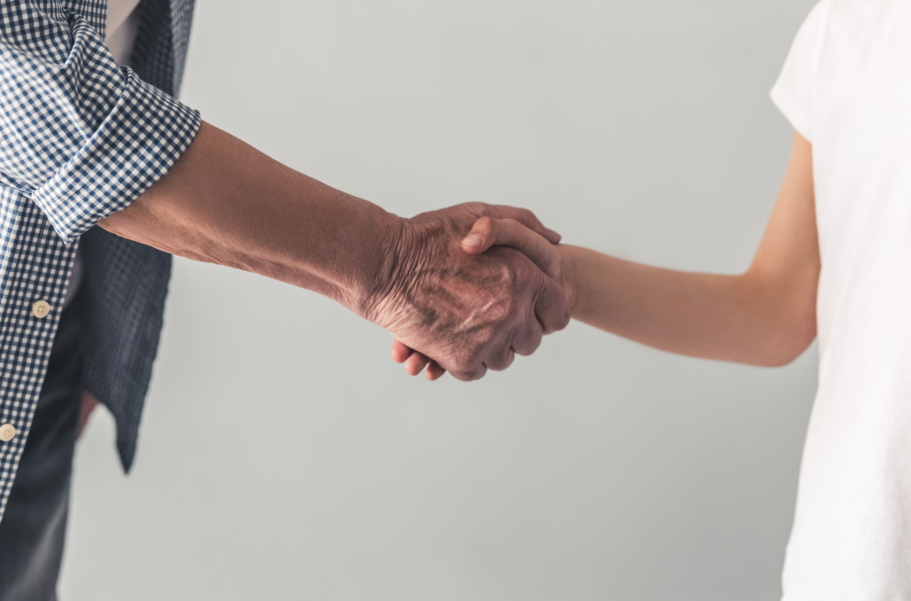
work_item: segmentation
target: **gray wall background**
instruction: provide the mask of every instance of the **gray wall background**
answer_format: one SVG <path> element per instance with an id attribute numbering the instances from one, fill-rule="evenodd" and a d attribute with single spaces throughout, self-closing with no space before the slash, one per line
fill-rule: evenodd
<path id="1" fill-rule="evenodd" d="M 79 448 L 62 594 L 69 600 L 319 599 L 324 600 L 774 600 L 780 595 L 779 575 L 793 512 L 800 453 L 816 383 L 815 349 L 785 369 L 762 369 L 670 356 L 575 323 L 509 370 L 472 384 L 411 379 L 389 359 L 390 335 L 317 295 L 248 274 L 178 259 L 136 467 L 127 479 L 118 471 L 109 416 L 96 414 Z M 572 243 L 651 263 L 683 269 L 735 272 L 747 267 L 773 203 L 790 148 L 791 130 L 767 96 L 810 0 L 656 0 L 621 1 L 463 0 L 456 2 L 321 0 L 256 2 L 198 0 L 183 99 L 207 119 L 296 169 L 406 216 L 471 199 L 528 206 Z"/>

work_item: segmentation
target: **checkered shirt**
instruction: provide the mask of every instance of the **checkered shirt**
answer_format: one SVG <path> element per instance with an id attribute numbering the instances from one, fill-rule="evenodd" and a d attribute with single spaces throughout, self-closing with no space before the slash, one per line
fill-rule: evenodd
<path id="1" fill-rule="evenodd" d="M 81 291 L 87 326 L 83 347 L 83 385 L 112 410 L 118 427 L 117 447 L 126 470 L 134 455 L 140 413 L 158 343 L 170 267 L 170 256 L 92 227 L 99 219 L 124 208 L 166 173 L 191 142 L 200 124 L 199 114 L 175 100 L 187 47 L 194 0 L 141 0 L 139 26 L 130 68 L 119 68 L 104 43 L 106 0 L 0 0 L 0 424 L 10 424 L 18 431 L 11 441 L 0 442 L 0 515 L 1 519 L 29 431 L 46 369 L 76 251 L 80 244 L 87 268 Z M 51 305 L 46 317 L 32 308 L 38 300 Z"/>

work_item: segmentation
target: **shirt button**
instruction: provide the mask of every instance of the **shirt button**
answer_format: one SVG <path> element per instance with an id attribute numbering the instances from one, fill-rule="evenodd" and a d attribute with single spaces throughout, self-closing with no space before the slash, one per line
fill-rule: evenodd
<path id="1" fill-rule="evenodd" d="M 7 423 L 0 426 L 0 441 L 7 442 L 11 440 L 16 436 L 17 432 L 16 428 L 10 423 Z"/>
<path id="2" fill-rule="evenodd" d="M 35 317 L 40 318 L 44 318 L 49 314 L 50 310 L 50 305 L 44 300 L 38 300 L 33 304 L 32 309 L 32 313 Z"/>

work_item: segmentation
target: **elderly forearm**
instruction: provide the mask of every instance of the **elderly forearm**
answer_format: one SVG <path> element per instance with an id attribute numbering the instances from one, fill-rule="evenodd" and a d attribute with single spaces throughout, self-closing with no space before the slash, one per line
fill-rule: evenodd
<path id="1" fill-rule="evenodd" d="M 171 171 L 128 207 L 98 222 L 108 231 L 173 254 L 247 270 L 319 292 L 362 314 L 362 304 L 388 269 L 389 248 L 397 242 L 403 224 L 399 218 L 366 201 L 334 189 L 281 164 L 216 127 L 203 123 L 194 141 Z"/>

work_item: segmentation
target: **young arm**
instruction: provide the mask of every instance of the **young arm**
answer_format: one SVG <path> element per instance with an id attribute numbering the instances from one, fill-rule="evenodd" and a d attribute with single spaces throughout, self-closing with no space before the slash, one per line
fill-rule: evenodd
<path id="1" fill-rule="evenodd" d="M 791 156 L 780 192 L 761 242 L 750 266 L 744 274 L 731 276 L 681 272 L 628 262 L 583 248 L 567 247 L 564 251 L 569 286 L 574 297 L 572 317 L 596 327 L 663 350 L 691 356 L 769 366 L 783 365 L 793 360 L 803 352 L 816 336 L 816 296 L 820 267 L 818 240 L 816 227 L 811 144 L 796 133 Z"/>
<path id="2" fill-rule="evenodd" d="M 626 261 L 584 248 L 566 245 L 554 246 L 514 221 L 499 219 L 480 219 L 461 246 L 468 253 L 480 253 L 494 245 L 507 245 L 523 251 L 564 286 L 570 299 L 572 317 L 601 329 L 670 352 L 692 356 L 766 366 L 785 365 L 800 355 L 816 336 L 815 304 L 820 265 L 815 210 L 811 144 L 796 133 L 784 181 L 763 237 L 750 267 L 741 275 L 719 275 L 674 271 Z M 392 349 L 395 359 L 405 361 L 410 373 L 422 366 L 427 357 L 409 355 L 399 343 Z M 438 367 L 430 375 L 441 373 Z"/>

